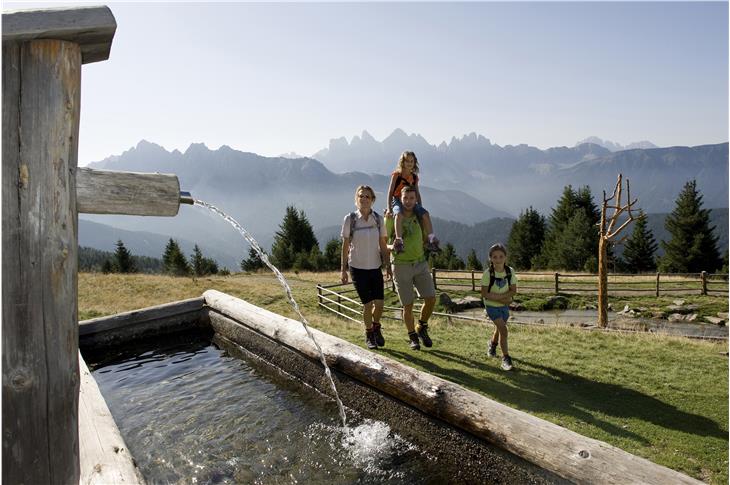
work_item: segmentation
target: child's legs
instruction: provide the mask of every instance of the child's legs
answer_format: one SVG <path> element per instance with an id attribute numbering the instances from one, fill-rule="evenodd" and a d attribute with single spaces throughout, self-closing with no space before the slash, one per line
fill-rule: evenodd
<path id="1" fill-rule="evenodd" d="M 400 200 L 395 197 L 392 202 L 392 212 L 394 216 L 394 229 L 396 238 L 402 238 L 402 217 L 401 213 L 402 209 L 402 204 Z"/>
<path id="2" fill-rule="evenodd" d="M 496 342 L 499 340 L 500 347 L 503 355 L 509 355 L 508 346 L 508 332 L 506 322 L 500 318 L 493 321 L 495 325 L 495 330 L 492 337 L 492 342 Z"/>

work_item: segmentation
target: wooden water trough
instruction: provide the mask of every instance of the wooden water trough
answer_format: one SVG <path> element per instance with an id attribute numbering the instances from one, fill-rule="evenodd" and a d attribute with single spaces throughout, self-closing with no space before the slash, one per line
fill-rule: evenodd
<path id="1" fill-rule="evenodd" d="M 527 470 L 547 482 L 596 483 L 697 484 L 701 482 L 600 441 L 586 437 L 521 411 L 516 410 L 448 381 L 410 367 L 317 330 L 311 329 L 338 379 L 338 388 L 345 405 L 367 413 L 373 404 L 362 405 L 364 389 L 401 408 L 503 450 L 523 460 Z M 82 349 L 145 338 L 158 332 L 167 333 L 193 327 L 207 328 L 217 336 L 250 350 L 265 360 L 326 393 L 329 387 L 324 378 L 317 351 L 300 323 L 215 290 L 208 290 L 199 298 L 125 314 L 82 322 L 80 332 Z M 396 427 L 402 418 L 392 419 L 398 413 L 381 404 L 373 417 L 383 420 Z M 467 447 L 457 453 L 466 468 L 470 452 L 477 461 L 483 452 L 475 453 Z M 473 481 L 474 476 L 466 475 L 458 481 Z M 407 426 L 396 431 L 408 433 Z"/>

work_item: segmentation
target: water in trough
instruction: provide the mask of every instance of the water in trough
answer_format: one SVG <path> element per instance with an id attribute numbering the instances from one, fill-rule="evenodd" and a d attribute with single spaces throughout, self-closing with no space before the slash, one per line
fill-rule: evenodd
<path id="1" fill-rule="evenodd" d="M 351 427 L 340 427 L 332 402 L 310 387 L 221 342 L 215 345 L 203 337 L 183 340 L 168 339 L 164 345 L 158 341 L 105 355 L 103 361 L 91 363 L 93 374 L 138 465 L 148 483 L 444 483 L 455 474 L 391 431 L 386 424 L 351 415 Z"/>

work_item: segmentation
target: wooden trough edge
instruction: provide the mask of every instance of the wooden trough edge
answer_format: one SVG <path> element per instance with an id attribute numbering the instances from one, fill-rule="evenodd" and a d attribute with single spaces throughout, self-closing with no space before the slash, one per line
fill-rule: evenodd
<path id="1" fill-rule="evenodd" d="M 149 336 L 173 332 L 187 328 L 200 321 L 205 301 L 203 297 L 188 299 L 151 307 L 83 321 L 79 323 L 79 336 L 81 348 L 92 347 L 114 343 L 119 343 Z"/>
<path id="2" fill-rule="evenodd" d="M 702 484 L 698 480 L 627 452 L 601 441 L 589 438 L 522 411 L 516 410 L 456 384 L 410 367 L 315 329 L 310 329 L 325 355 L 328 365 L 352 377 L 428 414 L 500 447 L 564 478 L 579 483 Z M 209 290 L 202 294 L 208 307 L 318 362 L 319 354 L 300 322 L 276 314 L 216 290 Z"/>
<path id="3" fill-rule="evenodd" d="M 78 408 L 80 484 L 144 484 L 145 481 L 126 445 L 96 382 L 83 359 L 79 353 L 80 386 Z"/>

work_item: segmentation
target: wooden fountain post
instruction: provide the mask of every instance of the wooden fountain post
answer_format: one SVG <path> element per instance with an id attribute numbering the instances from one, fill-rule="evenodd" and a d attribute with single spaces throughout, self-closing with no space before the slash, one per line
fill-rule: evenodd
<path id="1" fill-rule="evenodd" d="M 79 480 L 78 398 L 79 388 L 77 291 L 78 212 L 150 215 L 176 215 L 180 199 L 178 179 L 172 175 L 119 173 L 77 169 L 81 64 L 108 59 L 117 24 L 108 6 L 8 12 L 2 16 L 2 124 L 2 430 L 3 434 L 2 483 L 78 484 Z"/>
<path id="2" fill-rule="evenodd" d="M 79 385 L 77 303 L 77 224 L 75 171 L 77 167 L 81 64 L 108 59 L 116 25 L 112 12 L 107 7 L 12 12 L 3 15 L 2 52 L 2 268 L 2 373 L 3 483 L 79 483 L 78 404 Z"/>

